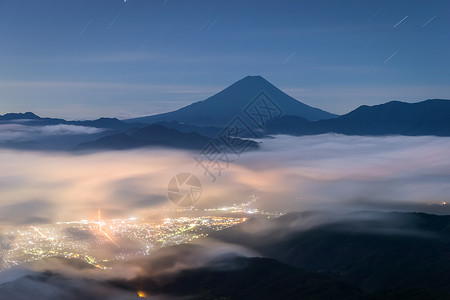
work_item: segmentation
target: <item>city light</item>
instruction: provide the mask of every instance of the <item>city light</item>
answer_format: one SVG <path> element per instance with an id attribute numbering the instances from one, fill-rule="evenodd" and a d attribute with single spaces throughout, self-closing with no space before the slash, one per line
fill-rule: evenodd
<path id="1" fill-rule="evenodd" d="M 61 222 L 50 224 L 16 227 L 0 227 L 0 233 L 3 237 L 2 243 L 3 251 L 3 256 L 0 260 L 0 269 L 5 269 L 31 261 L 52 257 L 61 257 L 80 260 L 100 269 L 108 269 L 112 262 L 126 260 L 133 257 L 147 255 L 162 247 L 187 243 L 200 238 L 205 238 L 212 232 L 222 230 L 244 222 L 251 218 L 260 215 L 271 217 L 280 215 L 281 213 L 268 213 L 249 208 L 247 203 L 217 209 L 195 210 L 195 216 L 192 216 L 192 210 L 172 210 L 173 216 L 147 219 L 133 217 L 124 219 L 105 219 L 98 209 L 98 219 Z M 163 213 L 171 213 L 168 209 Z"/>

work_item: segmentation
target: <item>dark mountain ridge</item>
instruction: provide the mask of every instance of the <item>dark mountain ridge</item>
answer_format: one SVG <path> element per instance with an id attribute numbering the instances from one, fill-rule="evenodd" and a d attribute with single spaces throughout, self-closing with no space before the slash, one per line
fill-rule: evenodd
<path id="1" fill-rule="evenodd" d="M 102 137 L 94 141 L 81 144 L 74 149 L 77 150 L 122 150 L 145 147 L 154 146 L 192 150 L 201 150 L 210 142 L 215 140 L 215 139 L 204 136 L 194 131 L 190 132 L 181 132 L 175 129 L 166 127 L 160 124 L 152 124 L 145 127 L 130 130 Z M 258 143 L 251 141 L 245 141 L 249 143 L 248 150 L 254 150 L 258 148 Z"/>
<path id="2" fill-rule="evenodd" d="M 266 133 L 273 134 L 310 135 L 329 133 L 336 133 L 350 135 L 397 135 L 418 136 L 423 135 L 450 136 L 450 101 L 441 99 L 433 99 L 415 103 L 409 103 L 397 101 L 393 101 L 383 104 L 371 106 L 363 105 L 349 113 L 333 119 L 312 122 L 296 116 L 283 116 L 269 121 L 266 125 Z"/>
<path id="3" fill-rule="evenodd" d="M 6 123 L 13 122 L 25 122 L 24 124 L 28 126 L 39 126 L 56 125 L 60 124 L 92 127 L 99 128 L 119 130 L 132 128 L 140 125 L 127 123 L 121 121 L 116 118 L 107 118 L 103 117 L 95 120 L 68 120 L 57 118 L 41 117 L 31 112 L 27 112 L 25 113 L 8 113 L 0 116 L 0 122 Z"/>
<path id="4" fill-rule="evenodd" d="M 30 120 L 36 120 L 41 119 L 40 117 L 35 114 L 31 112 L 27 112 L 25 113 L 7 113 L 3 115 L 0 115 L 0 121 L 23 120 L 21 119 Z"/>
<path id="5" fill-rule="evenodd" d="M 259 228 L 257 219 L 214 234 L 213 237 L 228 242 L 244 246 L 257 251 L 266 257 L 270 257 L 293 266 L 313 272 L 319 272 L 337 280 L 342 280 L 348 284 L 356 286 L 366 292 L 375 293 L 385 293 L 389 291 L 429 290 L 450 295 L 450 236 L 450 216 L 441 216 L 422 213 L 394 213 L 364 212 L 352 214 L 340 219 L 331 220 L 330 215 L 318 212 L 289 214 L 267 222 L 264 227 L 269 228 L 256 233 L 254 228 Z M 322 221 L 312 225 L 317 219 Z"/>

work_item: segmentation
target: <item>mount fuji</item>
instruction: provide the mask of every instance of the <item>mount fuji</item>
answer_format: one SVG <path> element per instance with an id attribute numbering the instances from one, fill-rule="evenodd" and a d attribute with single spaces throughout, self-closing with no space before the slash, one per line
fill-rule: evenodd
<path id="1" fill-rule="evenodd" d="M 245 111 L 261 93 L 275 106 L 280 113 L 298 116 L 310 121 L 335 118 L 337 115 L 307 105 L 286 94 L 261 76 L 247 76 L 218 93 L 205 100 L 196 102 L 175 111 L 155 115 L 136 118 L 125 120 L 127 122 L 151 123 L 162 122 L 177 122 L 200 126 L 213 126 L 222 127 L 228 124 L 233 118 L 245 115 Z"/>

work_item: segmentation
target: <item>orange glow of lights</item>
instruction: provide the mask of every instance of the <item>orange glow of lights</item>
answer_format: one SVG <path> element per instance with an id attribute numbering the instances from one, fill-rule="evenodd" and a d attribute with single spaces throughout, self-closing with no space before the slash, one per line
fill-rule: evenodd
<path id="1" fill-rule="evenodd" d="M 107 233 L 100 228 L 100 230 L 99 231 L 108 239 L 117 246 L 119 246 L 113 238 Z"/>
<path id="2" fill-rule="evenodd" d="M 137 292 L 139 297 L 142 298 L 146 298 L 147 297 L 146 293 L 142 291 L 139 291 Z"/>

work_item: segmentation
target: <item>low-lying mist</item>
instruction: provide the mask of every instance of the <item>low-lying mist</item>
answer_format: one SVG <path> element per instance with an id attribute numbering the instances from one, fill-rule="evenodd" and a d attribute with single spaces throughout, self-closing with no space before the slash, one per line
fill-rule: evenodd
<path id="1" fill-rule="evenodd" d="M 330 135 L 295 137 L 282 136 L 261 140 L 261 149 L 240 155 L 229 153 L 228 158 L 232 162 L 218 174 L 214 183 L 194 159 L 199 153 L 161 149 L 146 149 L 126 151 L 111 151 L 80 155 L 74 155 L 61 152 L 33 152 L 1 149 L 2 162 L 0 169 L 0 225 L 32 224 L 95 218 L 100 208 L 105 218 L 138 216 L 150 208 L 177 208 L 167 198 L 167 186 L 171 178 L 179 173 L 186 172 L 194 174 L 201 180 L 203 189 L 198 208 L 208 208 L 249 201 L 251 194 L 257 197 L 256 207 L 262 209 L 296 211 L 337 209 L 350 210 L 390 210 L 423 211 L 438 213 L 448 213 L 446 202 L 450 193 L 450 162 L 448 158 L 450 138 L 389 136 L 385 137 L 369 137 Z"/>

